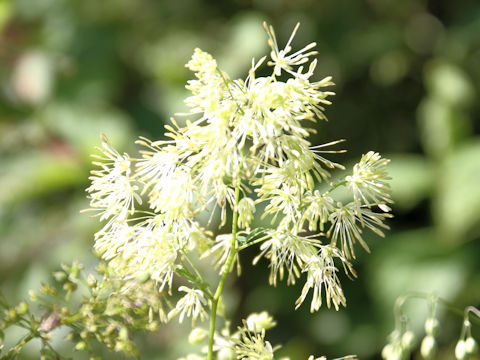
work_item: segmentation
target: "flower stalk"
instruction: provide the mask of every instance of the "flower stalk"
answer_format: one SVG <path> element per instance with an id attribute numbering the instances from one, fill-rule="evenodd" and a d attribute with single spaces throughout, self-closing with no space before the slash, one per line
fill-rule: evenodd
<path id="1" fill-rule="evenodd" d="M 224 285 L 226 281 L 228 274 L 231 272 L 235 257 L 238 251 L 236 248 L 237 226 L 238 216 L 238 206 L 240 191 L 240 187 L 241 186 L 237 185 L 235 191 L 235 201 L 233 209 L 232 230 L 231 252 L 228 258 L 221 278 L 219 282 L 216 290 L 212 300 L 211 309 L 210 326 L 209 331 L 207 360 L 213 360 L 213 350 L 214 338 L 217 314 L 218 304 L 220 300 Z"/>

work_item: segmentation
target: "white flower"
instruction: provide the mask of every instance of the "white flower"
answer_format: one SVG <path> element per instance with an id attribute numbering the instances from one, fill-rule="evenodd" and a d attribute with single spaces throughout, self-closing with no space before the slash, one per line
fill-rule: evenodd
<path id="1" fill-rule="evenodd" d="M 379 228 L 390 228 L 382 222 L 387 218 L 392 216 L 390 214 L 380 213 L 376 213 L 372 211 L 366 206 L 359 206 L 357 202 L 353 201 L 339 208 L 330 214 L 331 227 L 328 231 L 327 236 L 331 237 L 331 244 L 335 246 L 338 240 L 340 240 L 340 246 L 345 255 L 348 259 L 355 258 L 354 245 L 357 240 L 363 248 L 368 252 L 370 251 L 367 243 L 363 240 L 362 233 L 362 228 L 366 227 L 372 230 L 378 235 L 383 236 L 383 232 Z"/>
<path id="2" fill-rule="evenodd" d="M 336 246 L 338 240 L 340 240 L 340 248 L 348 259 L 355 258 L 355 254 L 353 246 L 357 240 L 363 248 L 368 252 L 370 252 L 368 246 L 362 237 L 362 231 L 360 226 L 357 222 L 357 205 L 353 202 L 339 208 L 330 214 L 331 227 L 328 231 L 327 235 L 331 237 L 331 245 Z"/>
<path id="3" fill-rule="evenodd" d="M 164 213 L 172 221 L 177 218 L 184 218 L 189 219 L 193 218 L 195 214 L 194 205 L 196 187 L 194 182 L 188 169 L 183 167 L 177 167 L 175 171 L 167 178 L 160 182 L 156 182 L 152 187 L 149 197 L 150 206 L 154 211 Z"/>
<path id="4" fill-rule="evenodd" d="M 296 308 L 298 308 L 304 301 L 310 289 L 313 289 L 313 295 L 310 310 L 312 312 L 316 311 L 322 306 L 322 292 L 324 291 L 327 304 L 329 308 L 332 302 L 337 311 L 340 305 L 346 306 L 346 301 L 337 273 L 338 270 L 335 265 L 334 258 L 339 258 L 347 269 L 351 270 L 350 265 L 343 255 L 337 248 L 328 245 L 321 247 L 318 255 L 312 256 L 307 260 L 303 271 L 307 273 L 307 280 L 302 290 L 301 296 L 296 300 Z"/>
<path id="5" fill-rule="evenodd" d="M 229 257 L 232 250 L 232 234 L 221 234 L 216 237 L 214 245 L 210 249 L 203 253 L 202 258 L 209 257 L 212 253 L 214 256 L 215 268 L 221 267 L 220 272 L 222 275 L 225 270 L 225 266 L 226 262 Z M 241 269 L 238 259 L 238 254 L 236 254 L 232 264 L 237 264 L 237 271 L 239 274 Z"/>
<path id="6" fill-rule="evenodd" d="M 334 209 L 333 200 L 331 197 L 326 196 L 322 196 L 318 190 L 314 190 L 313 195 L 310 191 L 304 198 L 305 204 L 308 204 L 304 212 L 303 213 L 301 223 L 308 222 L 308 229 L 311 231 L 316 231 L 319 226 L 319 231 L 323 231 L 325 225 L 328 221 L 331 213 Z"/>
<path id="7" fill-rule="evenodd" d="M 187 63 L 186 67 L 195 72 L 198 80 L 189 80 L 186 88 L 191 91 L 193 95 L 185 100 L 185 103 L 192 108 L 191 113 L 200 113 L 211 114 L 215 113 L 225 95 L 226 87 L 225 80 L 226 74 L 217 69 L 216 62 L 211 55 L 197 48 L 194 53 L 191 60 Z"/>
<path id="8" fill-rule="evenodd" d="M 116 254 L 110 261 L 110 265 L 122 276 L 127 279 L 132 278 L 140 278 L 147 274 L 158 284 L 160 291 L 165 287 L 171 288 L 174 271 L 175 273 L 178 248 L 178 242 L 175 238 L 175 233 L 170 231 L 168 224 L 158 221 L 156 224 L 152 222 L 146 225 L 140 226 L 138 225 L 130 229 L 135 233 L 128 233 L 131 237 L 126 241 L 117 235 L 111 237 L 111 248 L 115 247 L 115 241 L 119 241 L 123 244 L 117 249 Z"/>
<path id="9" fill-rule="evenodd" d="M 245 322 L 246 326 L 249 331 L 255 332 L 259 332 L 263 330 L 267 330 L 275 326 L 276 323 L 272 316 L 265 311 L 260 312 L 262 313 L 253 313 L 248 316 Z"/>
<path id="10" fill-rule="evenodd" d="M 259 332 L 252 332 L 245 328 L 240 328 L 240 339 L 236 342 L 235 347 L 235 351 L 237 355 L 237 359 L 242 360 L 274 360 L 274 349 L 270 343 L 264 339 L 265 335 L 265 328 Z"/>
<path id="11" fill-rule="evenodd" d="M 282 281 L 286 270 L 288 284 L 294 284 L 300 273 L 306 259 L 308 259 L 316 253 L 316 248 L 318 245 L 318 241 L 314 239 L 298 236 L 285 231 L 279 231 L 271 234 L 271 238 L 263 242 L 260 247 L 261 253 L 254 258 L 253 262 L 254 266 L 262 256 L 270 260 L 270 273 L 269 280 L 270 284 L 276 286 L 278 276 Z"/>
<path id="12" fill-rule="evenodd" d="M 118 255 L 123 250 L 124 246 L 132 240 L 135 233 L 135 229 L 129 226 L 126 221 L 114 221 L 95 234 L 95 242 L 94 247 L 97 252 L 101 254 L 103 259 L 110 260 Z"/>
<path id="13" fill-rule="evenodd" d="M 359 163 L 354 166 L 352 175 L 346 177 L 349 188 L 353 191 L 354 199 L 359 201 L 368 206 L 376 205 L 386 212 L 391 211 L 387 204 L 392 202 L 390 192 L 390 188 L 387 182 L 390 178 L 387 173 L 386 166 L 390 160 L 382 158 L 378 153 L 371 151 L 364 155 L 363 155 Z"/>
<path id="14" fill-rule="evenodd" d="M 170 319 L 178 315 L 179 315 L 179 322 L 182 323 L 185 316 L 192 317 L 192 325 L 196 319 L 199 318 L 203 320 L 207 318 L 207 314 L 204 308 L 207 304 L 207 301 L 202 291 L 198 289 L 191 289 L 184 286 L 180 286 L 178 290 L 186 293 L 177 303 L 174 309 L 169 312 L 168 317 Z"/>
<path id="15" fill-rule="evenodd" d="M 248 197 L 244 197 L 239 201 L 238 206 L 238 224 L 240 228 L 249 228 L 250 225 L 254 217 L 255 209 L 255 205 L 254 201 L 250 198 Z"/>
<path id="16" fill-rule="evenodd" d="M 268 65 L 274 66 L 274 74 L 280 77 L 282 69 L 295 76 L 297 74 L 292 71 L 292 66 L 298 66 L 309 61 L 309 57 L 318 53 L 316 51 L 306 52 L 315 47 L 316 43 L 311 43 L 295 53 L 288 55 L 292 49 L 291 47 L 291 43 L 300 24 L 297 23 L 284 49 L 283 50 L 279 50 L 274 30 L 272 26 L 268 26 L 264 22 L 264 27 L 268 37 L 268 45 L 272 48 L 271 55 L 272 61 L 268 62 Z"/>
<path id="17" fill-rule="evenodd" d="M 131 162 L 127 154 L 121 155 L 109 145 L 106 137 L 103 137 L 102 148 L 96 148 L 103 153 L 103 156 L 95 156 L 99 161 L 94 162 L 94 164 L 101 167 L 101 170 L 93 170 L 90 179 L 93 183 L 86 190 L 89 194 L 91 208 L 98 211 L 100 216 L 100 220 L 108 219 L 113 217 L 116 219 L 125 219 L 135 212 L 135 200 L 141 205 L 141 198 L 136 192 L 138 188 L 133 181 L 131 171 Z"/>

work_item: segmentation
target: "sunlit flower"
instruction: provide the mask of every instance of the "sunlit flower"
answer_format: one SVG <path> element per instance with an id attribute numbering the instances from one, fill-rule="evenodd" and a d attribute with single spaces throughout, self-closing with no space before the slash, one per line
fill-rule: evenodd
<path id="1" fill-rule="evenodd" d="M 296 25 L 284 49 L 283 50 L 279 50 L 274 30 L 272 26 L 268 26 L 264 22 L 264 27 L 268 37 L 268 43 L 272 50 L 271 53 L 271 57 L 272 61 L 268 62 L 268 65 L 274 66 L 274 74 L 280 77 L 282 69 L 293 75 L 297 75 L 292 71 L 292 67 L 301 65 L 309 61 L 309 57 L 318 53 L 315 51 L 306 52 L 308 51 L 316 46 L 316 43 L 311 43 L 295 53 L 288 55 L 292 49 L 291 47 L 291 43 L 299 27 L 299 23 Z"/>
<path id="2" fill-rule="evenodd" d="M 315 256 L 318 243 L 315 239 L 298 236 L 285 231 L 279 231 L 271 234 L 271 238 L 264 241 L 260 247 L 260 254 L 253 259 L 253 264 L 256 264 L 259 260 L 263 256 L 270 261 L 270 273 L 269 280 L 270 284 L 276 286 L 277 281 L 277 277 L 282 281 L 286 271 L 287 281 L 288 284 L 294 284 L 296 280 L 299 276 L 304 265 L 305 260 Z"/>
<path id="3" fill-rule="evenodd" d="M 100 220 L 108 219 L 114 217 L 117 219 L 126 219 L 128 215 L 132 215 L 135 210 L 135 201 L 141 204 L 141 197 L 137 194 L 138 188 L 132 178 L 131 162 L 128 155 L 121 155 L 114 149 L 109 144 L 104 136 L 102 144 L 102 148 L 97 149 L 103 153 L 103 156 L 96 155 L 95 158 L 99 160 L 94 162 L 94 164 L 101 167 L 101 170 L 93 170 L 90 178 L 92 185 L 86 189 L 89 193 L 90 205 L 92 209 L 99 211 Z"/>
<path id="4" fill-rule="evenodd" d="M 202 258 L 208 257 L 213 254 L 216 268 L 220 267 L 220 273 L 223 273 L 225 270 L 225 265 L 227 260 L 229 256 L 232 251 L 232 234 L 223 234 L 217 236 L 214 243 L 209 250 L 203 253 Z M 236 254 L 233 263 L 237 263 L 237 271 L 240 272 L 240 264 L 238 261 L 238 254 Z"/>
<path id="5" fill-rule="evenodd" d="M 354 198 L 359 201 L 368 206 L 375 205 L 379 206 L 382 210 L 387 212 L 390 210 L 387 204 L 391 203 L 390 187 L 387 182 L 390 178 L 387 173 L 386 166 L 390 160 L 382 158 L 378 153 L 371 151 L 364 155 L 363 155 L 359 163 L 354 166 L 352 175 L 345 177 L 349 187 L 353 192 Z"/>
<path id="6" fill-rule="evenodd" d="M 317 311 L 324 301 L 338 309 L 345 301 L 334 261 L 341 262 L 347 273 L 352 272 L 348 259 L 355 258 L 354 245 L 357 241 L 368 251 L 368 246 L 362 238 L 362 231 L 367 228 L 382 236 L 391 201 L 386 170 L 387 160 L 372 152 L 364 155 L 351 174 L 335 182 L 331 180 L 331 171 L 344 168 L 326 155 L 344 151 L 329 149 L 343 140 L 312 146 L 307 137 L 316 132 L 306 124 L 326 119 L 324 111 L 333 92 L 324 90 L 334 84 L 329 76 L 317 82 L 312 80 L 317 61 L 310 61 L 315 43 L 310 44 L 295 52 L 291 48 L 298 24 L 284 47 L 280 50 L 272 27 L 265 26 L 271 51 L 272 74 L 259 77 L 257 71 L 266 59 L 253 60 L 246 79 L 232 79 L 217 66 L 217 61 L 209 54 L 197 48 L 186 66 L 195 73 L 195 79 L 189 81 L 186 87 L 192 94 L 185 102 L 190 107 L 189 117 L 180 127 L 173 117 L 163 140 L 153 141 L 143 138 L 136 142 L 143 147 L 139 160 L 120 154 L 104 140 L 97 165 L 101 168 L 92 172 L 89 194 L 91 207 L 107 222 L 95 236 L 95 248 L 122 279 L 132 280 L 147 276 L 154 280 L 160 291 L 171 290 L 175 273 L 182 275 L 183 261 L 196 268 L 189 260 L 191 253 L 197 252 L 202 259 L 212 254 L 216 270 L 225 275 L 235 266 L 240 270 L 239 250 L 259 242 L 259 252 L 253 261 L 256 265 L 263 256 L 269 263 L 270 270 L 269 283 L 274 285 L 285 277 L 288 285 L 293 284 L 304 274 L 306 281 L 296 306 L 300 306 L 312 289 L 311 311 Z M 261 314 L 247 320 L 246 329 L 237 333 L 238 344 L 225 336 L 226 345 L 215 349 L 228 357 L 236 350 L 238 359 L 272 359 L 274 350 L 254 324 L 270 319 Z M 205 318 L 207 301 L 202 290 L 179 287 L 186 295 L 180 299 L 170 316 Z M 347 186 L 353 195 L 353 200 L 345 205 L 335 201 L 333 190 Z M 269 216 L 273 220 L 268 228 L 249 229 L 263 204 L 262 216 Z M 219 213 L 219 232 L 213 240 L 213 232 L 208 229 Z M 232 217 L 238 220 L 230 233 L 224 233 L 223 227 Z M 321 182 L 327 189 L 322 192 L 315 185 Z M 140 208 L 142 196 L 148 205 Z M 199 225 L 206 214 L 206 225 Z M 376 206 L 384 213 L 375 213 Z M 306 234 L 307 230 L 321 233 Z"/>
<path id="7" fill-rule="evenodd" d="M 392 215 L 381 213 L 376 213 L 372 211 L 366 206 L 359 206 L 357 202 L 353 201 L 338 208 L 330 214 L 331 227 L 328 231 L 328 235 L 330 236 L 332 245 L 335 245 L 339 239 L 341 249 L 345 254 L 348 259 L 355 258 L 354 244 L 357 242 L 368 252 L 370 251 L 367 243 L 363 240 L 362 233 L 362 228 L 366 227 L 383 237 L 383 233 L 380 228 L 388 229 L 388 226 L 383 223 L 384 219 Z"/>
<path id="8" fill-rule="evenodd" d="M 269 341 L 265 341 L 265 328 L 259 332 L 252 332 L 245 328 L 240 328 L 240 339 L 236 342 L 235 347 L 235 351 L 238 359 L 245 360 L 274 360 L 274 349 Z"/>
<path id="9" fill-rule="evenodd" d="M 179 322 L 182 323 L 185 316 L 192 317 L 192 324 L 198 317 L 202 320 L 207 319 L 207 314 L 204 308 L 207 304 L 207 301 L 202 291 L 198 289 L 191 289 L 184 286 L 180 286 L 178 290 L 186 293 L 177 303 L 175 307 L 172 309 L 168 315 L 169 319 L 179 315 Z"/>
<path id="10" fill-rule="evenodd" d="M 318 256 L 312 256 L 306 260 L 306 265 L 303 270 L 307 275 L 307 280 L 302 290 L 301 296 L 296 300 L 296 308 L 298 308 L 304 301 L 310 289 L 313 289 L 312 301 L 310 308 L 311 312 L 317 311 L 322 306 L 322 292 L 324 292 L 326 301 L 328 308 L 332 303 L 337 311 L 340 305 L 346 306 L 346 300 L 337 274 L 338 270 L 334 262 L 334 258 L 338 258 L 350 271 L 350 265 L 341 252 L 337 248 L 330 246 L 321 246 Z"/>
<path id="11" fill-rule="evenodd" d="M 270 329 L 276 325 L 276 323 L 272 316 L 265 311 L 259 313 L 253 313 L 249 315 L 245 321 L 245 324 L 248 330 L 254 332 L 259 332 L 263 330 L 267 330 Z"/>
<path id="12" fill-rule="evenodd" d="M 250 198 L 248 197 L 244 197 L 239 201 L 238 206 L 238 224 L 240 228 L 249 228 L 250 225 L 254 217 L 255 209 L 255 205 L 254 201 Z"/>
<path id="13" fill-rule="evenodd" d="M 301 223 L 308 222 L 308 229 L 311 231 L 316 231 L 319 227 L 319 230 L 323 232 L 324 226 L 328 221 L 331 213 L 334 209 L 334 202 L 332 198 L 328 196 L 322 196 L 318 190 L 316 190 L 312 193 L 308 194 L 304 197 L 304 201 L 308 205 L 303 213 Z"/>

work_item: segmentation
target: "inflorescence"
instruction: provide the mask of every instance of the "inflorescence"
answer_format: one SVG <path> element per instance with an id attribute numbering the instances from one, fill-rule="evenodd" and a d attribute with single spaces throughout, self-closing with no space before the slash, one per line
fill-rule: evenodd
<path id="1" fill-rule="evenodd" d="M 324 110 L 334 93 L 325 89 L 333 85 L 330 76 L 317 81 L 313 80 L 317 61 L 310 58 L 317 54 L 312 43 L 293 53 L 291 44 L 298 26 L 294 30 L 286 46 L 280 51 L 272 26 L 265 26 L 271 51 L 269 61 L 264 57 L 253 61 L 246 79 L 232 79 L 218 67 L 214 57 L 197 48 L 186 67 L 195 73 L 196 79 L 189 81 L 186 87 L 192 94 L 185 101 L 190 108 L 190 115 L 182 126 L 173 118 L 167 127 L 166 140 L 152 141 L 141 137 L 136 143 L 143 147 L 140 159 L 117 152 L 104 137 L 96 163 L 100 169 L 92 172 L 91 185 L 88 189 L 91 207 L 106 224 L 95 236 L 95 248 L 122 278 L 132 281 L 147 276 L 155 281 L 160 291 L 171 293 L 176 276 L 182 276 L 190 282 L 192 288 L 182 285 L 178 290 L 184 294 L 169 313 L 169 319 L 175 316 L 205 319 L 209 306 L 213 317 L 225 276 L 238 263 L 240 250 L 258 244 L 259 250 L 254 265 L 263 257 L 269 262 L 270 273 L 269 282 L 273 285 L 284 279 L 291 285 L 303 277 L 305 282 L 295 307 L 301 306 L 311 292 L 310 311 L 317 311 L 324 302 L 338 310 L 347 303 L 340 282 L 339 269 L 343 268 L 348 275 L 355 275 L 351 262 L 355 257 L 355 243 L 368 250 L 363 231 L 368 229 L 381 236 L 388 227 L 384 222 L 389 216 L 391 199 L 386 168 L 389 161 L 374 152 L 367 152 L 353 168 L 353 172 L 335 182 L 330 181 L 331 171 L 345 167 L 327 158 L 327 154 L 344 152 L 328 149 L 342 141 L 331 141 L 314 147 L 307 139 L 314 130 L 305 126 L 319 121 L 326 121 Z M 264 340 L 265 330 L 250 330 L 247 321 L 235 337 L 215 334 L 214 351 L 221 352 L 225 346 L 240 359 L 273 359 L 274 347 Z M 215 292 L 197 270 L 191 258 L 212 256 L 222 278 L 220 292 Z M 209 214 L 211 221 L 217 213 L 220 219 L 218 228 L 199 220 L 200 214 Z M 344 188 L 350 199 L 345 202 L 335 199 L 333 190 Z M 270 76 L 257 77 L 257 70 L 265 63 L 273 68 Z M 265 217 L 271 219 L 270 226 L 256 227 L 255 219 Z M 232 231 L 225 231 L 228 214 L 233 214 Z"/>

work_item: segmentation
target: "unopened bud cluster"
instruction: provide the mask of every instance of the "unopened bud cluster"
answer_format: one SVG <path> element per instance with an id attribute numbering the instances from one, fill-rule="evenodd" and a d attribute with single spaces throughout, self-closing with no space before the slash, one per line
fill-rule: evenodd
<path id="1" fill-rule="evenodd" d="M 403 313 L 403 303 L 409 298 L 418 298 L 429 301 L 430 309 L 430 314 L 424 324 L 425 335 L 420 344 L 419 351 L 421 358 L 427 360 L 436 359 L 439 352 L 437 338 L 441 324 L 435 314 L 436 307 L 439 301 L 438 297 L 432 295 L 416 294 L 402 296 L 397 300 L 396 309 L 396 315 L 397 329 L 390 334 L 388 343 L 384 347 L 382 351 L 382 358 L 385 360 L 407 360 L 411 358 L 411 354 L 415 351 L 416 345 L 415 335 L 412 331 L 407 329 L 408 318 Z M 467 307 L 465 313 L 465 317 L 460 338 L 455 347 L 455 358 L 458 360 L 465 360 L 476 359 L 478 352 L 478 345 L 476 340 L 472 337 L 471 324 L 468 318 L 469 311 L 480 317 L 480 311 L 473 307 Z"/>
<path id="2" fill-rule="evenodd" d="M 10 359 L 20 355 L 23 347 L 30 341 L 36 338 L 41 339 L 40 359 L 57 359 L 64 358 L 55 351 L 50 341 L 52 331 L 60 327 L 69 329 L 65 340 L 72 341 L 74 350 L 89 352 L 91 360 L 100 359 L 94 355 L 94 344 L 100 342 L 111 350 L 137 356 L 137 351 L 130 334 L 132 330 L 155 330 L 159 323 L 166 320 L 162 298 L 157 292 L 152 281 L 143 283 L 120 281 L 113 276 L 112 270 L 103 263 L 97 268 L 96 275 L 86 274 L 81 264 L 75 262 L 71 265 L 63 265 L 61 270 L 53 273 L 54 284 L 43 284 L 38 292 L 30 291 L 30 303 L 23 301 L 15 306 L 10 306 L 1 298 L 0 305 L 3 309 L 0 315 L 0 355 Z M 1 352 L 3 330 L 13 326 L 20 326 L 28 330 L 28 335 L 5 353 Z M 75 301 L 70 300 L 75 297 Z"/>

